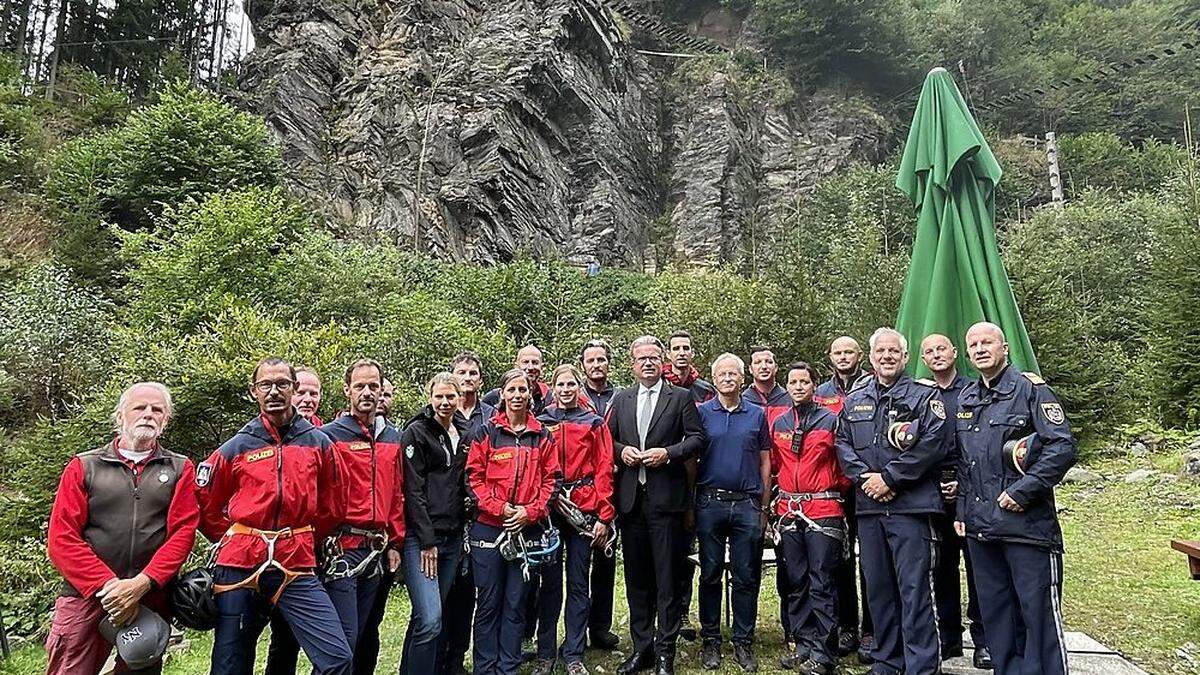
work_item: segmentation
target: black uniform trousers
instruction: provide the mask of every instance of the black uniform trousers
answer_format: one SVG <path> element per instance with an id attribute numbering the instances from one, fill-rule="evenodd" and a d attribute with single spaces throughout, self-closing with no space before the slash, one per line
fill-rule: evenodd
<path id="1" fill-rule="evenodd" d="M 1042 547 L 1004 541 L 983 541 L 970 537 L 968 543 L 989 648 L 996 675 L 1062 675 L 1068 671 L 1067 658 L 1061 612 L 1062 576 L 1062 554 Z"/>
<path id="2" fill-rule="evenodd" d="M 838 627 L 837 623 L 835 573 L 844 558 L 845 543 L 828 534 L 809 528 L 801 521 L 794 530 L 786 531 L 782 534 L 779 548 L 783 554 L 776 570 L 788 579 L 788 594 L 781 597 L 781 604 L 791 631 L 787 638 L 797 643 L 799 653 L 807 651 L 810 659 L 831 666 L 838 662 Z M 814 521 L 823 527 L 834 528 L 846 532 L 841 518 L 824 518 Z"/>
<path id="3" fill-rule="evenodd" d="M 630 630 L 635 654 L 652 650 L 656 655 L 673 657 L 683 612 L 680 580 L 686 573 L 686 553 L 690 534 L 685 530 L 683 513 L 667 513 L 648 509 L 644 486 L 639 486 L 633 507 L 628 513 L 621 514 L 620 523 L 625 546 L 624 553 L 626 592 L 630 618 Z"/>
<path id="4" fill-rule="evenodd" d="M 591 590 L 591 604 L 589 616 L 589 632 L 597 634 L 611 630 L 613 618 L 613 606 L 616 572 L 616 554 L 611 557 L 602 555 L 594 556 L 590 582 Z"/>
<path id="5" fill-rule="evenodd" d="M 978 602 L 978 594 L 972 573 L 971 559 L 964 540 L 953 531 L 953 514 L 941 514 L 933 516 L 933 523 L 940 539 L 935 570 L 935 596 L 938 615 L 939 629 L 943 652 L 953 649 L 961 649 L 963 645 L 962 637 L 964 626 L 962 621 L 961 586 L 959 567 L 960 559 L 964 561 L 967 574 L 967 616 L 973 644 L 977 647 L 986 645 L 985 632 Z"/>
<path id="6" fill-rule="evenodd" d="M 875 623 L 871 653 L 876 662 L 872 672 L 878 675 L 933 675 L 941 672 L 940 644 L 934 600 L 932 569 L 937 548 L 936 535 L 928 515 L 920 514 L 858 515 L 862 567 L 867 586 L 867 601 L 872 609 Z"/>
<path id="7" fill-rule="evenodd" d="M 866 636 L 873 634 L 873 622 L 866 600 L 866 583 L 856 563 L 856 554 L 851 549 L 851 554 L 840 564 L 835 574 L 839 630 Z M 849 529 L 849 537 L 851 542 L 858 540 L 858 524 L 854 507 L 855 495 L 850 491 L 843 502 L 844 509 Z M 859 588 L 862 587 L 861 622 L 860 617 Z"/>

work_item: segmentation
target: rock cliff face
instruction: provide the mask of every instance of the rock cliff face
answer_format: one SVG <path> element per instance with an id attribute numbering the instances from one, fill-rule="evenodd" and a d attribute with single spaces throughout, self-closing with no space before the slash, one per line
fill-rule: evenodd
<path id="1" fill-rule="evenodd" d="M 294 189 L 320 210 L 343 236 L 367 239 L 381 237 L 446 258 L 487 262 L 508 259 L 520 251 L 628 267 L 652 264 L 651 248 L 694 263 L 709 264 L 752 258 L 797 195 L 823 175 L 854 160 L 878 154 L 882 137 L 878 118 L 861 109 L 849 109 L 829 94 L 779 104 L 759 99 L 761 87 L 747 86 L 728 57 L 689 59 L 644 54 L 673 48 L 640 24 L 631 5 L 603 0 L 278 0 L 250 5 L 257 44 L 240 86 L 280 138 Z M 749 32 L 738 19 L 722 13 L 690 30 L 718 26 L 723 40 Z"/>

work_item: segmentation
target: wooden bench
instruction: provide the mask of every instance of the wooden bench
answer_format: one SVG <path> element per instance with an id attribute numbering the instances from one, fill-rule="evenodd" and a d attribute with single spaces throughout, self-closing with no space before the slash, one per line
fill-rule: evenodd
<path id="1" fill-rule="evenodd" d="M 1191 576 L 1193 580 L 1200 580 L 1200 541 L 1172 540 L 1170 545 L 1173 549 L 1181 552 L 1188 556 L 1189 568 Z"/>

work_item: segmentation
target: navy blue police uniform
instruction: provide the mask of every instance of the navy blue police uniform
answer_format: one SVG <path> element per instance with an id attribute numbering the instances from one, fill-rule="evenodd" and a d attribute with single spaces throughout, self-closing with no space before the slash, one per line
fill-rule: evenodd
<path id="1" fill-rule="evenodd" d="M 967 572 L 967 613 L 972 643 L 977 647 L 986 646 L 985 632 L 978 603 L 978 593 L 973 579 L 971 562 L 963 541 L 954 531 L 953 526 L 957 505 L 957 498 L 945 499 L 943 512 L 934 516 L 933 521 L 940 539 L 937 558 L 934 569 L 935 595 L 943 656 L 948 659 L 947 654 L 961 654 L 963 646 L 962 636 L 963 632 L 959 560 L 963 559 Z M 936 387 L 944 406 L 948 422 L 944 426 L 948 454 L 941 464 L 940 483 L 957 481 L 957 451 L 955 445 L 955 420 L 958 407 L 958 395 L 971 380 L 957 373 L 949 386 L 942 388 L 932 381 L 920 380 Z"/>
<path id="2" fill-rule="evenodd" d="M 1076 460 L 1076 443 L 1061 406 L 1051 388 L 1036 374 L 1023 374 L 1009 364 L 990 384 L 981 378 L 968 384 L 960 395 L 955 421 L 958 452 L 959 493 L 957 519 L 965 524 L 968 549 L 995 672 L 1000 675 L 1059 674 L 1068 670 L 1061 611 L 1063 537 L 1056 513 L 1054 489 Z M 1022 467 L 1012 462 L 1006 445 L 1023 439 L 1029 452 Z M 1019 512 L 1002 509 L 996 500 L 1004 492 L 1024 509 Z"/>
<path id="3" fill-rule="evenodd" d="M 903 373 L 889 388 L 882 385 L 874 376 L 862 379 L 847 397 L 839 418 L 836 445 L 842 469 L 853 484 L 859 525 L 860 554 L 874 626 L 874 641 L 870 655 L 876 660 L 872 672 L 881 675 L 922 675 L 940 672 L 940 648 L 932 585 L 932 566 L 936 553 L 936 536 L 930 517 L 943 509 L 937 473 L 946 452 L 944 437 L 945 409 L 935 390 Z M 890 501 L 877 501 L 863 492 L 864 474 L 879 473 L 895 495 Z M 908 422 L 912 441 L 901 451 L 887 441 L 891 425 Z"/>

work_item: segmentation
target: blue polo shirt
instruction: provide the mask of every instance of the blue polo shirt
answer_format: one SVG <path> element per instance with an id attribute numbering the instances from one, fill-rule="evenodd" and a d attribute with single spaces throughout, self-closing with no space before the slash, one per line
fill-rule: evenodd
<path id="1" fill-rule="evenodd" d="M 698 486 L 751 493 L 760 495 L 763 489 L 760 472 L 761 452 L 770 451 L 771 442 L 765 409 L 742 399 L 734 410 L 727 410 L 717 396 L 697 407 L 706 437 L 706 444 L 700 455 L 698 473 Z"/>

